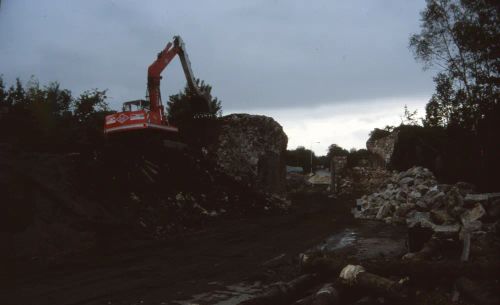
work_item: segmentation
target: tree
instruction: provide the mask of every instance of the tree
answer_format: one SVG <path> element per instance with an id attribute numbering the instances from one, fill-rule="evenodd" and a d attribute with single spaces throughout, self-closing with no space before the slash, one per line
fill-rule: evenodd
<path id="1" fill-rule="evenodd" d="M 16 108 L 22 108 L 26 105 L 25 94 L 25 90 L 19 78 L 16 78 L 16 84 L 9 87 L 8 92 L 7 90 L 6 104 L 10 106 L 14 106 Z"/>
<path id="2" fill-rule="evenodd" d="M 2 78 L 0 76 L 0 136 L 1 140 L 29 150 L 63 152 L 78 150 L 84 147 L 88 148 L 95 147 L 102 139 L 102 128 L 105 115 L 110 112 L 106 101 L 106 91 L 96 89 L 84 92 L 77 99 L 73 98 L 70 91 L 66 89 L 61 89 L 57 82 L 52 82 L 45 86 L 41 86 L 38 80 L 32 76 L 25 86 L 19 79 L 6 91 Z"/>
<path id="3" fill-rule="evenodd" d="M 5 85 L 4 84 L 2 75 L 0 75 L 0 107 L 3 106 L 8 106 L 4 103 L 6 102 L 7 92 L 5 89 Z"/>
<path id="4" fill-rule="evenodd" d="M 500 36 L 498 19 L 499 13 L 499 6 L 496 0 L 427 0 L 427 6 L 421 13 L 421 32 L 410 37 L 410 47 L 413 51 L 416 59 L 424 63 L 424 69 L 433 66 L 442 70 L 435 79 L 436 87 L 436 92 L 431 99 L 425 122 L 426 125 L 450 125 L 461 126 L 468 129 L 476 130 L 480 120 L 497 105 L 499 93 L 498 89 L 500 65 L 499 59 L 500 49 Z"/>
<path id="5" fill-rule="evenodd" d="M 311 154 L 312 156 L 314 164 L 318 164 L 315 162 L 316 156 L 311 150 L 307 149 L 303 146 L 299 146 L 293 150 L 286 150 L 285 160 L 287 165 L 292 166 L 302 167 L 305 174 L 311 172 Z"/>
<path id="6" fill-rule="evenodd" d="M 334 156 L 347 156 L 349 153 L 350 152 L 336 144 L 331 144 L 328 149 L 327 157 L 330 161 Z"/>
<path id="7" fill-rule="evenodd" d="M 349 154 L 347 158 L 347 167 L 350 168 L 357 166 L 367 165 L 362 163 L 365 162 L 370 165 L 370 161 L 372 158 L 372 153 L 365 149 L 361 149 L 357 150 L 353 148 L 349 152 Z"/>
<path id="8" fill-rule="evenodd" d="M 494 189 L 500 167 L 498 156 L 500 152 L 500 139 L 497 132 L 500 128 L 500 96 L 499 92 L 500 76 L 500 37 L 499 12 L 500 6 L 496 0 L 426 0 L 427 4 L 421 15 L 421 31 L 410 38 L 410 47 L 413 51 L 416 59 L 422 62 L 425 68 L 433 66 L 440 70 L 434 79 L 436 90 L 426 106 L 425 127 L 433 127 L 421 129 L 423 135 L 430 136 L 435 132 L 435 139 L 446 139 L 447 145 L 441 146 L 428 155 L 435 156 L 447 156 L 443 172 L 448 172 L 448 178 L 472 181 L 486 189 Z"/>
<path id="9" fill-rule="evenodd" d="M 99 113 L 104 113 L 110 111 L 109 107 L 106 101 L 106 90 L 101 91 L 97 89 L 89 90 L 82 93 L 74 103 L 74 114 L 76 118 L 80 123 L 85 122 L 92 118 L 94 116 Z"/>
<path id="10" fill-rule="evenodd" d="M 82 148 L 91 150 L 103 143 L 104 140 L 103 135 L 102 128 L 105 116 L 111 113 L 108 105 L 106 101 L 106 90 L 92 89 L 94 90 L 88 90 L 82 93 L 74 102 L 74 110 L 73 112 L 74 120 L 78 123 L 75 131 L 77 139 L 76 145 Z"/>
<path id="11" fill-rule="evenodd" d="M 415 126 L 419 125 L 418 118 L 416 117 L 417 115 L 417 110 L 411 111 L 409 110 L 407 105 L 405 105 L 404 108 L 404 112 L 402 116 L 401 117 L 401 125 L 406 125 Z"/>
<path id="12" fill-rule="evenodd" d="M 175 95 L 171 95 L 167 104 L 167 112 L 169 121 L 177 125 L 189 124 L 191 120 L 196 114 L 197 110 L 196 107 L 206 102 L 204 98 L 199 96 L 186 85 L 184 90 Z M 219 118 L 222 114 L 221 102 L 216 98 L 211 98 L 209 101 L 209 114 Z M 211 96 L 212 87 L 203 81 L 196 79 L 196 83 L 202 93 Z"/>

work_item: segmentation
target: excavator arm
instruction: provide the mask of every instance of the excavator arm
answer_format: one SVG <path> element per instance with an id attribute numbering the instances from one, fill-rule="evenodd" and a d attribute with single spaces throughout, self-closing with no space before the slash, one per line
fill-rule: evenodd
<path id="1" fill-rule="evenodd" d="M 193 91 L 198 95 L 202 95 L 202 94 L 197 84 L 192 71 L 191 66 L 191 65 L 187 52 L 186 52 L 184 43 L 180 37 L 181 36 L 175 36 L 174 39 L 174 45 L 177 45 L 179 50 L 178 53 L 179 58 L 186 78 L 189 89 Z"/>
<path id="2" fill-rule="evenodd" d="M 106 116 L 104 130 L 104 134 L 118 133 L 136 130 L 155 130 L 170 133 L 177 133 L 179 129 L 169 123 L 164 112 L 164 108 L 162 104 L 160 90 L 161 73 L 176 56 L 179 56 L 187 82 L 189 90 L 192 95 L 189 100 L 189 105 L 193 114 L 193 118 L 197 119 L 211 116 L 210 112 L 211 98 L 208 92 L 202 92 L 198 86 L 192 72 L 189 59 L 182 40 L 179 36 L 174 36 L 173 41 L 168 43 L 164 49 L 158 54 L 157 58 L 148 68 L 148 79 L 147 84 L 149 100 L 149 109 L 144 109 L 147 102 L 142 100 L 131 101 L 124 103 L 123 111 Z M 133 106 L 140 108 L 132 110 Z"/>
<path id="3" fill-rule="evenodd" d="M 161 117 L 164 118 L 164 110 L 161 101 L 160 89 L 161 73 L 176 55 L 178 55 L 186 78 L 189 89 L 199 96 L 202 97 L 208 101 L 211 97 L 204 96 L 197 85 L 192 71 L 191 66 L 187 52 L 186 52 L 184 43 L 180 36 L 174 36 L 173 41 L 168 43 L 164 49 L 164 50 L 159 53 L 157 59 L 148 67 L 148 93 L 151 106 L 151 110 L 160 113 Z"/>

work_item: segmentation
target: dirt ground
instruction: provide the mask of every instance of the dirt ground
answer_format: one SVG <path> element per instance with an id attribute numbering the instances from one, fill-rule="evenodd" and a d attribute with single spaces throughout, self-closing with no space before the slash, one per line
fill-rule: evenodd
<path id="1" fill-rule="evenodd" d="M 297 255 L 314 247 L 329 250 L 343 248 L 357 251 L 358 255 L 399 255 L 404 247 L 404 230 L 379 223 L 355 221 L 350 213 L 353 201 L 348 199 L 332 199 L 322 195 L 309 195 L 293 199 L 293 210 L 285 215 L 222 220 L 210 225 L 201 231 L 179 236 L 167 241 L 128 241 L 88 253 L 65 258 L 62 262 L 43 265 L 21 261 L 8 267 L 9 272 L 1 277 L 0 299 L 2 304 L 73 304 L 235 304 L 262 290 L 271 282 L 290 279 L 298 274 Z"/>

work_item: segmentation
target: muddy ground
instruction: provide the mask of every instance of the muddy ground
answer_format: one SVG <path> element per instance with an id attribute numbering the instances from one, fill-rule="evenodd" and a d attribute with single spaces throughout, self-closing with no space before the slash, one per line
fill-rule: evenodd
<path id="1" fill-rule="evenodd" d="M 313 248 L 329 251 L 341 250 L 360 256 L 398 256 L 405 252 L 405 229 L 374 222 L 354 220 L 350 213 L 354 199 L 335 199 L 316 194 L 298 196 L 293 199 L 293 209 L 286 215 L 221 220 L 208 225 L 205 229 L 173 238 L 167 241 L 125 241 L 54 262 L 44 263 L 26 261 L 11 263 L 3 274 L 0 294 L 1 304 L 73 304 L 236 304 L 263 290 L 268 284 L 280 280 L 289 280 L 299 274 L 297 259 L 299 254 Z"/>

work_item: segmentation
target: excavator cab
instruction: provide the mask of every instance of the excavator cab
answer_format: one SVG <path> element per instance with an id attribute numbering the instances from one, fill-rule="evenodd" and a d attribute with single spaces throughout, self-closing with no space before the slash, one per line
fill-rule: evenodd
<path id="1" fill-rule="evenodd" d="M 133 100 L 135 101 L 130 101 L 123 103 L 122 110 L 124 112 L 128 112 L 142 110 L 149 110 L 149 105 L 150 105 L 149 101 L 145 100 Z"/>

